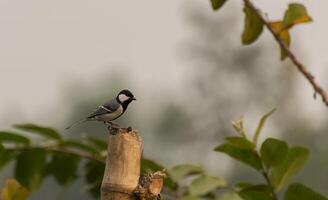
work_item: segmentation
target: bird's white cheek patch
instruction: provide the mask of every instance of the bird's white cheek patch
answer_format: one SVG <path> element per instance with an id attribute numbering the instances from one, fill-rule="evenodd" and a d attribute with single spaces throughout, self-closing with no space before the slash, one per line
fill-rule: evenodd
<path id="1" fill-rule="evenodd" d="M 123 102 L 129 99 L 129 97 L 124 94 L 120 94 L 119 97 L 120 102 Z"/>

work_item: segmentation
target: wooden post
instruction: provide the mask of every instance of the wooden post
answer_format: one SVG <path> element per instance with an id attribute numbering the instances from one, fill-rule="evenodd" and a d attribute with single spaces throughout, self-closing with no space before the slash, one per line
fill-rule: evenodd
<path id="1" fill-rule="evenodd" d="M 115 135 L 111 134 L 109 135 L 108 148 L 108 152 L 106 162 L 106 166 L 103 178 L 101 189 L 101 200 L 125 200 L 134 199 L 133 194 L 134 189 L 137 187 L 139 181 L 140 173 L 140 169 L 141 153 L 142 151 L 141 146 L 142 144 L 140 136 L 134 131 L 129 131 L 125 129 L 119 129 Z"/>
<path id="2" fill-rule="evenodd" d="M 158 198 L 163 185 L 163 179 L 165 175 L 164 171 L 155 172 L 155 173 L 140 177 L 140 167 L 142 152 L 142 140 L 138 133 L 130 128 L 122 128 L 115 131 L 115 134 L 111 133 L 109 136 L 107 157 L 105 170 L 101 187 L 101 200 L 135 200 L 139 199 L 146 200 L 150 200 Z"/>

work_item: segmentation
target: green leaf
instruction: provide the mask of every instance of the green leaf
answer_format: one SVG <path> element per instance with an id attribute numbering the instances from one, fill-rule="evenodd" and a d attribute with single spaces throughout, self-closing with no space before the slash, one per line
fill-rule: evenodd
<path id="1" fill-rule="evenodd" d="M 272 200 L 271 195 L 273 189 L 267 185 L 259 184 L 261 185 L 253 185 L 244 188 L 238 193 L 240 197 L 241 197 L 245 200 Z"/>
<path id="2" fill-rule="evenodd" d="M 272 167 L 272 171 L 270 175 L 270 179 L 274 188 L 278 191 L 279 190 L 287 184 L 298 172 L 303 167 L 309 156 L 309 150 L 303 147 L 293 147 L 288 150 L 288 153 L 286 159 L 281 163 L 273 168 Z"/>
<path id="3" fill-rule="evenodd" d="M 245 5 L 244 10 L 245 15 L 244 30 L 242 36 L 242 44 L 247 45 L 252 43 L 258 39 L 258 38 L 261 34 L 263 30 L 263 24 L 259 17 L 257 15 L 253 10 L 246 6 Z"/>
<path id="4" fill-rule="evenodd" d="M 255 145 L 256 147 L 258 139 L 262 129 L 267 119 L 276 109 L 275 108 L 273 109 L 269 112 L 264 115 L 260 120 L 260 121 L 256 130 L 253 138 L 253 142 Z"/>
<path id="5" fill-rule="evenodd" d="M 15 179 L 8 179 L 7 181 L 6 179 L 6 184 L 4 188 L 1 191 L 1 197 L 0 199 L 5 200 L 26 200 L 29 195 L 29 191 L 18 183 Z"/>
<path id="6" fill-rule="evenodd" d="M 312 19 L 308 14 L 306 10 L 305 6 L 299 3 L 293 3 L 289 4 L 288 8 L 285 13 L 284 18 L 282 22 L 284 29 L 288 29 L 297 24 L 311 22 L 312 20 Z"/>
<path id="7" fill-rule="evenodd" d="M 272 191 L 273 193 L 273 188 L 267 185 L 263 184 L 260 184 L 256 185 L 251 185 L 247 186 L 245 185 L 241 190 L 242 192 L 251 191 L 257 191 L 270 194 Z"/>
<path id="8" fill-rule="evenodd" d="M 79 150 L 88 152 L 93 154 L 97 154 L 99 153 L 98 150 L 93 147 L 80 142 L 75 140 L 67 140 L 60 143 L 60 144 L 65 147 L 75 148 Z"/>
<path id="9" fill-rule="evenodd" d="M 53 129 L 48 127 L 44 127 L 29 123 L 25 124 L 22 124 L 14 125 L 15 128 L 26 131 L 31 133 L 35 133 L 51 139 L 60 140 L 61 140 L 61 136 L 57 131 Z"/>
<path id="10" fill-rule="evenodd" d="M 103 174 L 105 169 L 105 164 L 103 163 L 98 162 L 94 161 L 90 161 L 86 163 L 85 168 L 86 173 L 85 177 L 86 181 L 90 186 L 88 188 L 89 193 L 91 193 L 91 195 L 95 197 L 99 197 L 100 195 L 100 189 L 102 181 Z"/>
<path id="11" fill-rule="evenodd" d="M 197 196 L 189 195 L 185 195 L 187 196 L 183 196 L 180 200 L 201 200 L 201 198 Z"/>
<path id="12" fill-rule="evenodd" d="M 45 150 L 41 149 L 34 149 L 32 150 L 27 150 L 23 151 L 17 156 L 17 160 L 15 170 L 15 177 L 19 182 L 30 190 L 34 190 L 35 189 L 39 186 L 42 181 L 43 177 L 43 169 L 46 163 L 46 154 Z"/>
<path id="13" fill-rule="evenodd" d="M 86 136 L 85 139 L 87 142 L 95 146 L 97 149 L 102 150 L 106 150 L 107 148 L 107 142 L 97 138 L 89 136 Z"/>
<path id="14" fill-rule="evenodd" d="M 105 164 L 103 163 L 98 162 L 94 161 L 88 161 L 85 166 L 86 176 L 85 176 L 87 184 L 88 183 L 93 183 L 97 181 L 98 179 L 102 179 L 105 168 Z"/>
<path id="15" fill-rule="evenodd" d="M 272 200 L 271 196 L 269 196 L 271 195 L 265 192 L 253 190 L 248 190 L 246 191 L 242 191 L 238 193 L 240 197 L 244 200 Z"/>
<path id="16" fill-rule="evenodd" d="M 202 175 L 193 180 L 189 187 L 189 191 L 191 195 L 204 195 L 215 189 L 220 188 L 226 187 L 227 185 L 226 181 L 221 178 L 207 175 Z"/>
<path id="17" fill-rule="evenodd" d="M 216 198 L 216 193 L 215 195 L 214 191 L 210 191 L 212 192 L 209 192 L 206 194 L 202 196 L 202 198 L 210 200 L 215 200 Z"/>
<path id="18" fill-rule="evenodd" d="M 141 161 L 141 171 L 143 174 L 146 173 L 160 171 L 164 169 L 165 169 L 165 167 L 152 160 L 144 158 Z M 168 174 L 168 175 L 164 180 L 164 185 L 169 188 L 173 190 L 176 190 L 178 186 L 177 184 L 172 178 L 170 174 Z"/>
<path id="19" fill-rule="evenodd" d="M 260 184 L 258 185 L 253 185 L 247 184 L 250 186 L 244 185 L 242 189 L 238 194 L 241 197 L 245 200 L 272 200 L 271 195 L 273 189 L 267 185 Z"/>
<path id="20" fill-rule="evenodd" d="M 190 175 L 199 174 L 203 172 L 202 168 L 199 166 L 192 165 L 188 164 L 182 164 L 184 165 L 179 165 L 175 166 L 168 171 L 168 172 L 173 179 L 177 181 L 178 181 L 185 177 Z"/>
<path id="21" fill-rule="evenodd" d="M 14 158 L 15 158 L 16 154 L 15 152 L 3 149 L 3 150 L 0 151 L 0 169 L 1 169 L 7 164 Z"/>
<path id="22" fill-rule="evenodd" d="M 239 182 L 241 183 L 237 183 L 236 186 L 238 189 L 244 189 L 255 185 L 250 183 L 244 182 Z"/>
<path id="23" fill-rule="evenodd" d="M 271 138 L 267 138 L 263 143 L 260 150 L 261 154 L 261 157 L 263 161 L 266 165 L 268 167 L 276 166 L 284 161 L 287 155 L 288 151 L 288 146 L 286 142 L 277 139 Z"/>
<path id="24" fill-rule="evenodd" d="M 237 193 L 233 192 L 229 192 L 225 193 L 220 196 L 219 197 L 217 200 L 244 200 L 242 199 L 241 199 Z"/>
<path id="25" fill-rule="evenodd" d="M 141 161 L 141 172 L 144 173 L 154 172 L 159 171 L 164 169 L 164 166 L 161 165 L 152 160 L 144 158 Z"/>
<path id="26" fill-rule="evenodd" d="M 233 146 L 229 144 L 224 144 L 215 148 L 215 151 L 222 152 L 240 161 L 249 165 L 258 170 L 262 169 L 262 164 L 260 159 L 255 153 L 253 150 L 244 149 L 240 149 Z"/>
<path id="27" fill-rule="evenodd" d="M 288 29 L 284 29 L 281 21 L 278 21 L 274 22 L 269 23 L 274 30 L 279 36 L 280 38 L 287 47 L 289 47 L 291 42 L 291 38 Z M 286 51 L 282 48 L 280 47 L 281 60 L 284 60 L 287 56 L 287 55 Z"/>
<path id="28" fill-rule="evenodd" d="M 290 185 L 287 190 L 284 197 L 284 200 L 328 200 L 328 198 L 322 195 L 308 187 L 302 184 L 298 183 L 294 183 Z"/>
<path id="29" fill-rule="evenodd" d="M 61 185 L 67 185 L 73 181 L 74 181 L 77 176 L 78 165 L 80 160 L 80 158 L 76 156 L 72 155 L 69 155 L 65 153 L 54 153 L 54 154 L 51 161 L 48 165 L 47 168 L 47 172 L 53 175 L 58 183 Z"/>
<path id="30" fill-rule="evenodd" d="M 0 142 L 11 142 L 18 143 L 29 144 L 30 142 L 30 140 L 24 136 L 21 135 L 13 132 L 7 131 L 0 131 Z"/>
<path id="31" fill-rule="evenodd" d="M 211 2 L 211 3 L 213 10 L 217 10 L 223 6 L 226 1 L 227 0 L 210 0 Z"/>
<path id="32" fill-rule="evenodd" d="M 227 143 L 237 148 L 242 149 L 247 149 L 251 150 L 255 148 L 255 145 L 250 141 L 243 137 L 227 137 L 224 139 L 228 142 Z"/>

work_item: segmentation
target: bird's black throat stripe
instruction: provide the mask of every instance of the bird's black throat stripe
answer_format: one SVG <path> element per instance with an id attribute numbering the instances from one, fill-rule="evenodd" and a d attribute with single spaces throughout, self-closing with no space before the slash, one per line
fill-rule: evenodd
<path id="1" fill-rule="evenodd" d="M 131 99 L 129 99 L 127 100 L 122 103 L 121 104 L 123 108 L 123 111 L 124 113 L 127 108 L 129 104 L 130 103 L 134 100 Z"/>

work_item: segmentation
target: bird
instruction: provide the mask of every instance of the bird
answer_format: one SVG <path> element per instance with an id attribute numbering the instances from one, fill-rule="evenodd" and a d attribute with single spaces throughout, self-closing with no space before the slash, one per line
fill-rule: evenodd
<path id="1" fill-rule="evenodd" d="M 112 99 L 97 107 L 97 109 L 85 118 L 76 122 L 65 128 L 66 130 L 72 128 L 72 127 L 84 122 L 89 121 L 100 121 L 104 122 L 104 124 L 108 123 L 111 125 L 115 124 L 112 121 L 120 117 L 126 110 L 128 106 L 131 102 L 136 100 L 136 99 L 132 93 L 128 90 L 127 89 L 123 89 L 117 94 L 116 98 Z"/>

